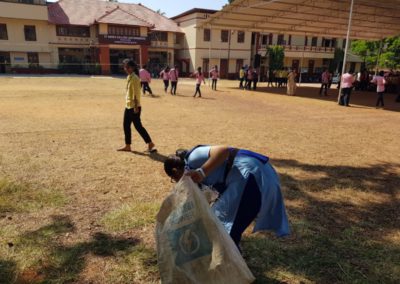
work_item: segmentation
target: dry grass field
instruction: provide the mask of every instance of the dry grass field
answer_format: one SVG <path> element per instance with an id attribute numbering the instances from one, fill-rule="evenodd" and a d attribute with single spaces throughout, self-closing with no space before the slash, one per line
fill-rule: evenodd
<path id="1" fill-rule="evenodd" d="M 159 283 L 154 238 L 154 220 L 160 204 L 171 188 L 170 180 L 164 175 L 162 159 L 179 148 L 188 148 L 198 144 L 225 144 L 254 150 L 268 155 L 279 173 L 293 233 L 289 238 L 279 239 L 270 234 L 247 234 L 243 242 L 244 256 L 258 283 L 400 283 L 400 193 L 400 104 L 394 102 L 395 95 L 387 94 L 385 110 L 372 108 L 376 98 L 374 93 L 354 93 L 350 108 L 337 106 L 333 89 L 330 97 L 318 97 L 316 87 L 303 87 L 295 97 L 283 96 L 284 90 L 262 88 L 258 92 L 237 90 L 237 82 L 221 81 L 217 93 L 203 85 L 203 99 L 193 99 L 194 80 L 181 80 L 176 97 L 163 94 L 161 81 L 155 79 L 151 85 L 156 95 L 143 97 L 142 121 L 157 145 L 158 154 L 144 155 L 145 144 L 133 131 L 133 153 L 123 153 L 114 151 L 123 144 L 124 78 L 59 77 L 48 78 L 0 77 L 0 283 Z"/>

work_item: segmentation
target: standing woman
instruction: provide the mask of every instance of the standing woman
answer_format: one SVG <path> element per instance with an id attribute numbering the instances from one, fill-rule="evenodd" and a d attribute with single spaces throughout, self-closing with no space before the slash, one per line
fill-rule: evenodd
<path id="1" fill-rule="evenodd" d="M 216 64 L 215 67 L 210 71 L 212 82 L 212 90 L 217 90 L 217 82 L 219 75 L 218 67 Z"/>
<path id="2" fill-rule="evenodd" d="M 171 95 L 176 95 L 177 86 L 179 74 L 177 68 L 176 64 L 169 72 L 169 76 L 171 83 Z"/>
<path id="3" fill-rule="evenodd" d="M 373 80 L 370 82 L 377 85 L 377 90 L 378 98 L 376 103 L 376 107 L 377 109 L 380 105 L 383 109 L 384 105 L 384 98 L 383 98 L 385 90 L 385 84 L 387 83 L 384 77 L 384 72 L 382 71 L 381 70 L 377 76 L 374 76 Z"/>
<path id="4" fill-rule="evenodd" d="M 164 88 L 166 94 L 169 86 L 169 79 L 170 81 L 169 73 L 170 69 L 169 66 L 166 66 L 160 73 L 160 77 L 161 77 L 164 83 Z"/>
<path id="5" fill-rule="evenodd" d="M 192 96 L 195 97 L 198 93 L 200 98 L 201 96 L 201 92 L 200 88 L 202 81 L 205 85 L 205 81 L 204 76 L 201 70 L 201 67 L 198 67 L 197 72 L 193 75 L 196 79 L 196 90 L 194 95 Z"/>
<path id="6" fill-rule="evenodd" d="M 293 70 L 291 71 L 290 71 L 287 77 L 288 82 L 287 87 L 287 94 L 290 95 L 294 96 L 296 91 L 297 86 L 296 83 L 296 77 L 297 75 L 295 71 Z"/>
<path id="7" fill-rule="evenodd" d="M 247 71 L 246 74 L 246 85 L 245 89 L 250 90 L 251 88 L 251 87 L 253 80 L 253 68 L 250 66 Z"/>
<path id="8" fill-rule="evenodd" d="M 140 68 L 139 75 L 140 79 L 143 93 L 145 95 L 147 90 L 152 96 L 153 94 L 153 93 L 149 85 L 151 81 L 151 75 L 149 71 L 147 70 L 147 66 L 145 65 L 144 64 L 141 70 Z"/>
<path id="9" fill-rule="evenodd" d="M 148 146 L 148 152 L 156 152 L 155 145 L 152 141 L 146 129 L 142 125 L 140 117 L 141 113 L 141 88 L 139 76 L 139 71 L 134 61 L 126 58 L 123 62 L 125 72 L 129 75 L 127 76 L 126 95 L 126 105 L 124 115 L 124 119 L 123 123 L 125 138 L 125 147 L 118 149 L 118 151 L 131 151 L 131 124 L 133 123 L 135 128 L 140 135 L 144 141 Z"/>
<path id="10" fill-rule="evenodd" d="M 284 236 L 290 233 L 288 221 L 282 195 L 278 176 L 274 169 L 269 162 L 269 158 L 260 154 L 246 150 L 223 146 L 198 146 L 189 151 L 178 150 L 175 155 L 168 156 L 164 164 L 165 173 L 173 180 L 179 181 L 184 174 L 190 176 L 195 183 L 211 186 L 219 192 L 220 196 L 213 205 L 212 209 L 238 247 L 243 233 L 250 224 L 256 219 L 253 231 L 272 230 L 279 236 Z"/>

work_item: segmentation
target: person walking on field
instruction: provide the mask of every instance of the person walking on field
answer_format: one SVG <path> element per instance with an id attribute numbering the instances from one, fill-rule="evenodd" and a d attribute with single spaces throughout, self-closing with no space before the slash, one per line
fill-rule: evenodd
<path id="1" fill-rule="evenodd" d="M 340 97 L 339 104 L 340 105 L 349 107 L 351 105 L 349 105 L 351 93 L 355 79 L 351 72 L 347 72 L 341 76 L 341 82 L 340 84 L 342 88 L 342 93 Z"/>
<path id="2" fill-rule="evenodd" d="M 204 75 L 201 70 L 201 67 L 198 67 L 197 72 L 194 73 L 193 76 L 194 77 L 196 78 L 196 90 L 194 96 L 193 94 L 194 99 L 198 93 L 200 98 L 201 96 L 201 91 L 200 89 L 202 81 L 205 85 L 205 80 Z"/>
<path id="3" fill-rule="evenodd" d="M 326 69 L 325 69 L 321 76 L 321 87 L 319 93 L 320 97 L 322 94 L 323 89 L 325 89 L 324 94 L 326 97 L 328 94 L 328 90 L 331 78 L 331 76 L 328 70 Z"/>
<path id="4" fill-rule="evenodd" d="M 212 90 L 217 90 L 217 81 L 219 77 L 219 74 L 218 67 L 216 64 L 215 66 L 210 72 L 211 77 L 212 81 Z"/>
<path id="5" fill-rule="evenodd" d="M 245 74 L 246 76 L 245 68 L 243 65 L 239 72 L 239 78 L 240 82 L 239 87 L 240 89 L 244 89 L 244 84 L 243 84 L 245 80 Z"/>
<path id="6" fill-rule="evenodd" d="M 253 68 L 250 66 L 247 71 L 246 74 L 246 84 L 245 89 L 250 90 L 251 88 L 251 87 L 253 80 Z"/>
<path id="7" fill-rule="evenodd" d="M 176 64 L 169 72 L 169 76 L 171 83 L 171 91 L 170 89 L 171 95 L 176 95 L 177 86 L 179 75 L 179 74 Z"/>
<path id="8" fill-rule="evenodd" d="M 165 93 L 167 93 L 169 85 L 169 79 L 170 81 L 169 73 L 170 69 L 169 66 L 166 66 L 160 73 L 160 79 L 161 77 L 164 83 L 164 87 Z"/>
<path id="9" fill-rule="evenodd" d="M 377 90 L 378 98 L 376 104 L 376 108 L 377 108 L 381 105 L 382 109 L 384 106 L 384 98 L 383 98 L 385 90 L 385 84 L 387 83 L 384 77 L 384 72 L 382 71 L 380 71 L 378 75 L 373 78 L 371 82 L 372 83 L 377 85 Z"/>
<path id="10" fill-rule="evenodd" d="M 296 83 L 296 77 L 297 75 L 295 71 L 293 70 L 291 71 L 290 71 L 287 78 L 288 82 L 287 87 L 287 94 L 290 95 L 294 96 L 296 91 L 297 86 Z"/>
<path id="11" fill-rule="evenodd" d="M 131 124 L 133 123 L 135 128 L 140 135 L 144 141 L 148 146 L 147 152 L 153 152 L 157 151 L 154 144 L 147 131 L 143 126 L 140 119 L 141 111 L 141 97 L 139 73 L 137 66 L 134 61 L 126 58 L 123 62 L 124 66 L 124 69 L 127 74 L 126 95 L 126 104 L 125 108 L 123 125 L 125 137 L 125 147 L 118 149 L 118 151 L 131 151 Z"/>
<path id="12" fill-rule="evenodd" d="M 149 85 L 151 81 L 151 75 L 146 68 L 146 64 L 145 66 L 144 64 L 142 69 L 140 69 L 139 74 L 140 79 L 143 93 L 145 95 L 147 90 L 150 94 L 151 95 L 153 95 L 153 93 Z"/>

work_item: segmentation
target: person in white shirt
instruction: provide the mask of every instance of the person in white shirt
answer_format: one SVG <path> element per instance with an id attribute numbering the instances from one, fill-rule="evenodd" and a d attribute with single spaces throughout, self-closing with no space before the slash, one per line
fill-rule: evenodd
<path id="1" fill-rule="evenodd" d="M 382 71 L 380 71 L 378 75 L 373 78 L 371 82 L 372 83 L 377 85 L 377 90 L 378 98 L 376 104 L 377 109 L 380 105 L 381 105 L 383 109 L 384 105 L 384 101 L 383 96 L 385 91 L 385 87 L 386 81 L 384 77 L 384 72 Z"/>

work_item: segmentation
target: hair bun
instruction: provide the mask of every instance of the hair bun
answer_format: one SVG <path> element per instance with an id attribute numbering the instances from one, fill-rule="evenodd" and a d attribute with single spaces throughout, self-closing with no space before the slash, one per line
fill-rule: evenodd
<path id="1" fill-rule="evenodd" d="M 184 161 L 186 156 L 188 152 L 188 150 L 186 149 L 180 149 L 176 150 L 176 156 L 177 156 L 183 161 Z"/>

